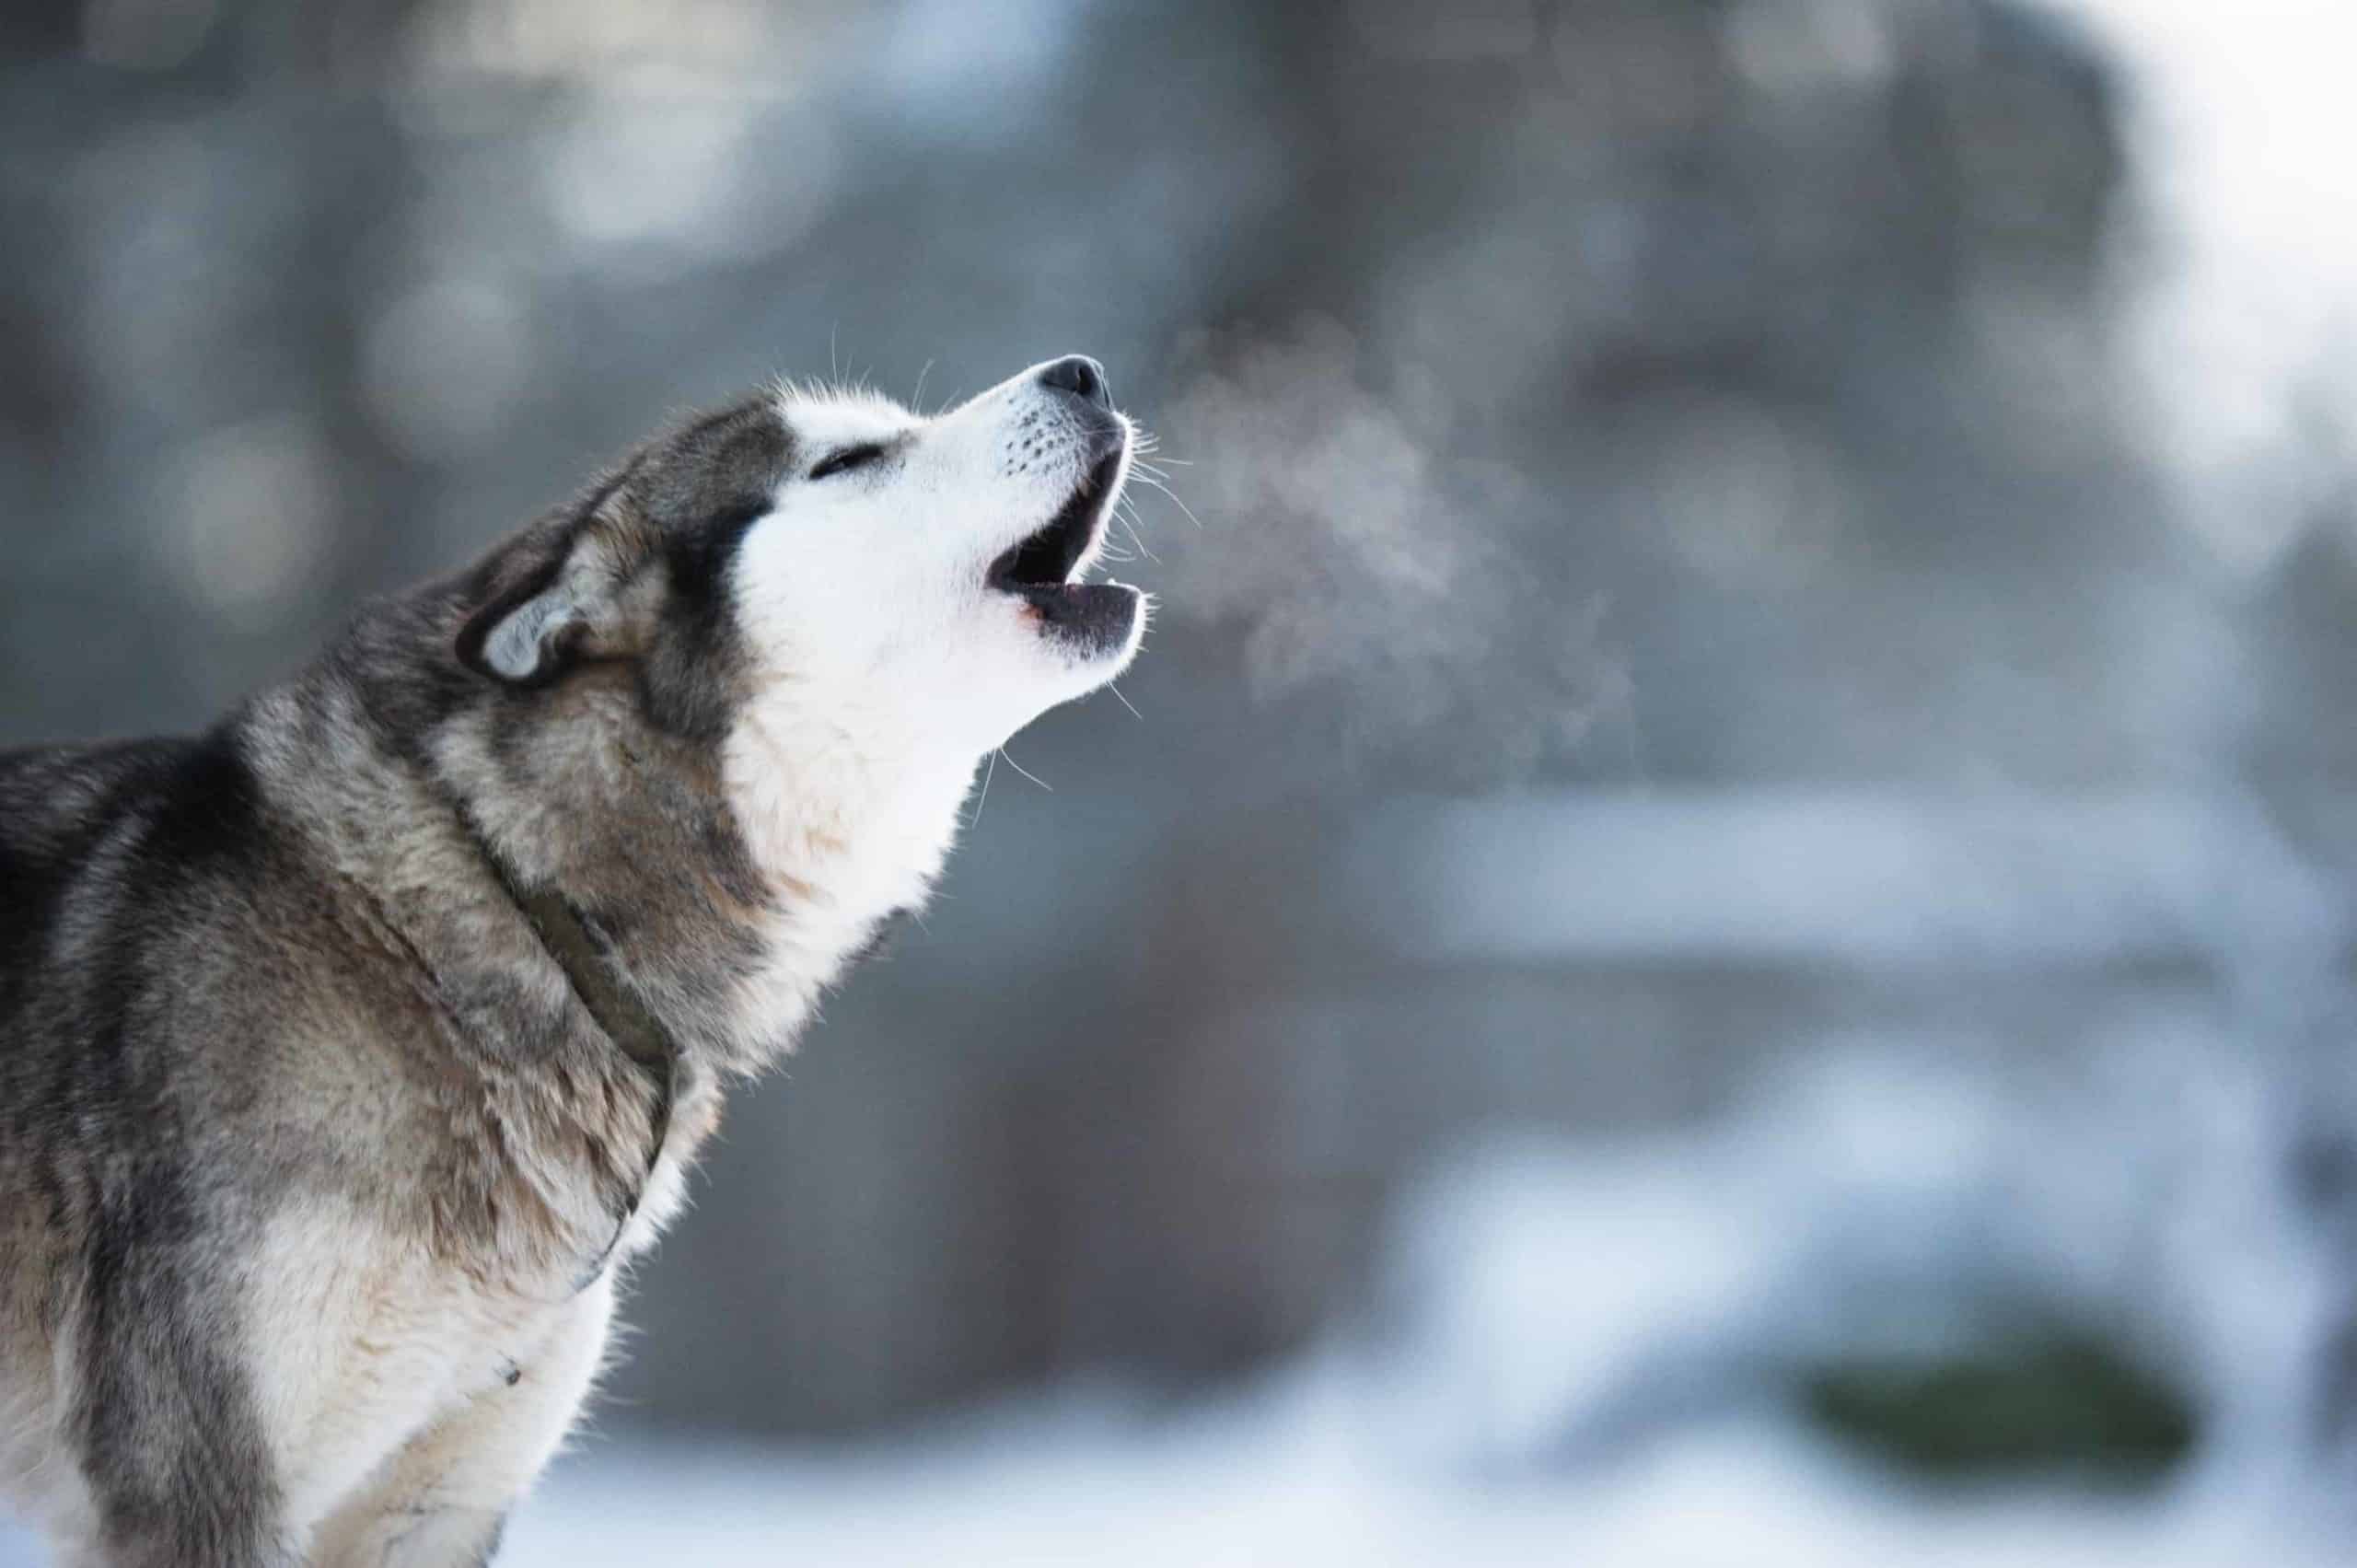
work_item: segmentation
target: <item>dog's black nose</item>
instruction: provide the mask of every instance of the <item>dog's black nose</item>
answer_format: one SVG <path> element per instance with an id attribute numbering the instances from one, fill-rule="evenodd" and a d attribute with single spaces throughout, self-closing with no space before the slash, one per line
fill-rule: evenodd
<path id="1" fill-rule="evenodd" d="M 1103 366 L 1091 357 L 1074 354 L 1051 362 L 1040 372 L 1040 379 L 1046 386 L 1071 393 L 1108 411 L 1114 406 Z"/>

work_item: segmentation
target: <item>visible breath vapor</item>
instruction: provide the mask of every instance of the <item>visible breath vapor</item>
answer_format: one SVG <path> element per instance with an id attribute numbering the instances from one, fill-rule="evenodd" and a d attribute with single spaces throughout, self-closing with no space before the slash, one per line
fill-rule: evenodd
<path id="1" fill-rule="evenodd" d="M 1572 742 L 1616 678 L 1593 651 L 1596 606 L 1563 569 L 1515 548 L 1544 505 L 1488 464 L 1456 454 L 1442 399 L 1386 393 L 1369 383 L 1356 340 L 1335 323 L 1315 319 L 1284 337 L 1214 342 L 1166 416 L 1171 451 L 1185 457 L 1184 494 L 1202 526 L 1159 539 L 1168 612 L 1240 635 L 1245 673 L 1256 701 L 1296 708 L 1354 761 L 1383 761 L 1476 784 L 1527 772 Z"/>

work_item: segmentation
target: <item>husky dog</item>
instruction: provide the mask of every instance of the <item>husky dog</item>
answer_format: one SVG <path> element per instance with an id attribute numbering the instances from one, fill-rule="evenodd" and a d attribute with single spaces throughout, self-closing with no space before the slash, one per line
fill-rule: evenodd
<path id="1" fill-rule="evenodd" d="M 456 576 L 369 606 L 319 662 L 199 736 L 0 755 L 0 1497 L 55 1537 L 68 1563 L 153 1567 L 487 1562 L 508 1509 L 565 1434 L 604 1354 L 618 1268 L 646 1248 L 679 1203 L 684 1171 L 717 1121 L 723 1086 L 785 1051 L 821 993 L 888 920 L 927 898 L 980 760 L 1029 719 L 1117 677 L 1139 649 L 1148 606 L 1132 587 L 1084 581 L 1128 472 L 1132 436 L 1094 360 L 1052 360 L 930 420 L 869 394 L 767 391 L 679 426 Z"/>

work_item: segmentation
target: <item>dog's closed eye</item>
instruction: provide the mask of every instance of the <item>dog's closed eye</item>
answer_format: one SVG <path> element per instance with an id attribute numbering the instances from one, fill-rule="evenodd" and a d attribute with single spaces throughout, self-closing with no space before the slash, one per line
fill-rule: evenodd
<path id="1" fill-rule="evenodd" d="M 870 465 L 885 457 L 888 448 L 879 443 L 866 443 L 841 448 L 830 454 L 813 468 L 807 477 L 813 482 Z"/>

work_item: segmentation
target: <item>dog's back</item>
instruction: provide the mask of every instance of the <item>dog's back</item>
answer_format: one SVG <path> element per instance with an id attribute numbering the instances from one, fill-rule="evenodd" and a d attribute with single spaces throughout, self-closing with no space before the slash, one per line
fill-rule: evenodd
<path id="1" fill-rule="evenodd" d="M 90 1163 L 129 1138 L 157 1155 L 172 1130 L 160 1104 L 144 1102 L 173 1066 L 154 1047 L 172 1010 L 187 1007 L 190 978 L 203 979 L 212 930 L 238 907 L 237 885 L 263 867 L 258 784 L 228 726 L 201 737 L 0 753 L 0 1161 L 32 1167 L 52 1206 L 103 1195 L 74 1190 L 82 1179 L 121 1175 Z"/>
<path id="2" fill-rule="evenodd" d="M 190 1111 L 218 1101 L 218 1059 L 180 1053 L 181 1023 L 231 982 L 223 923 L 237 919 L 238 882 L 260 868 L 256 782 L 228 727 L 203 737 L 0 754 L 0 1189 L 15 1199 L 0 1215 L 0 1488 L 45 1516 L 87 1507 L 83 1481 L 55 1461 L 67 1451 L 109 1455 L 125 1481 L 166 1460 L 114 1440 L 110 1413 L 149 1400 L 184 1403 L 193 1416 L 250 1423 L 219 1342 L 161 1331 L 174 1304 L 213 1287 L 221 1234 L 203 1217 L 209 1205 Z M 122 1320 L 153 1303 L 155 1321 Z"/>

